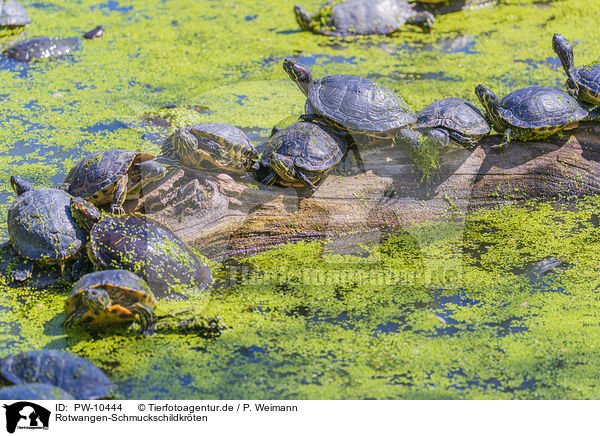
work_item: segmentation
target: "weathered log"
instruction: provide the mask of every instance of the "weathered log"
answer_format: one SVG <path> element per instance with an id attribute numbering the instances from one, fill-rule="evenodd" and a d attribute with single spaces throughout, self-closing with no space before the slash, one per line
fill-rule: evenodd
<path id="1" fill-rule="evenodd" d="M 600 127 L 587 124 L 572 132 L 542 142 L 512 143 L 502 152 L 492 150 L 491 146 L 500 142 L 498 135 L 485 138 L 477 148 L 471 151 L 454 146 L 441 150 L 441 167 L 427 184 L 421 181 L 420 173 L 401 147 L 388 144 L 375 145 L 363 150 L 362 156 L 367 172 L 347 175 L 330 174 L 312 195 L 290 188 L 261 186 L 249 176 L 235 180 L 229 175 L 179 169 L 147 193 L 140 202 L 128 205 L 131 209 L 143 207 L 148 214 L 167 225 L 185 241 L 209 257 L 216 258 L 257 250 L 288 241 L 382 229 L 405 227 L 413 223 L 462 216 L 472 209 L 534 199 L 558 199 L 567 197 L 600 194 Z"/>

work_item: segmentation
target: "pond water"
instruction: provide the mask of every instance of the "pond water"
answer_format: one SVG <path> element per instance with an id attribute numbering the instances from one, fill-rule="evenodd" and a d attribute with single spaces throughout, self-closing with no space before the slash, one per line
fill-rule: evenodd
<path id="1" fill-rule="evenodd" d="M 600 388 L 597 376 L 600 359 L 600 235 L 597 212 L 600 199 L 590 197 L 568 205 L 542 203 L 500 208 L 446 222 L 421 224 L 405 229 L 418 244 L 418 256 L 397 238 L 334 254 L 320 241 L 291 243 L 226 266 L 211 262 L 214 274 L 231 274 L 231 267 L 247 271 L 239 281 L 215 288 L 206 316 L 219 316 L 224 327 L 217 337 L 194 333 L 163 333 L 143 339 L 124 329 L 108 333 L 62 330 L 64 300 L 70 287 L 0 288 L 0 356 L 40 347 L 72 351 L 98 364 L 117 386 L 116 398 L 360 398 L 599 398 Z M 441 97 L 455 96 L 477 101 L 472 89 L 481 82 L 502 96 L 518 87 L 539 84 L 563 87 L 564 76 L 551 46 L 552 34 L 562 33 L 575 43 L 576 64 L 592 62 L 598 54 L 600 8 L 588 0 L 537 1 L 515 0 L 438 17 L 432 34 L 408 27 L 393 36 L 338 40 L 299 31 L 292 12 L 295 1 L 270 0 L 152 1 L 21 1 L 33 19 L 26 36 L 79 36 L 100 23 L 107 27 L 104 39 L 83 41 L 81 50 L 63 59 L 26 65 L 0 58 L 0 121 L 0 220 L 15 197 L 7 180 L 13 173 L 47 186 L 58 185 L 76 161 L 91 152 L 116 147 L 158 153 L 161 140 L 177 125 L 198 121 L 231 123 L 245 130 L 260 149 L 274 124 L 303 110 L 303 97 L 281 68 L 281 60 L 290 55 L 310 66 L 315 77 L 340 73 L 368 76 L 400 93 L 416 110 Z M 169 128 L 147 120 L 169 107 L 188 108 L 174 114 Z M 186 309 L 183 302 L 163 302 L 159 315 Z M 316 9 L 319 0 L 304 0 L 306 9 Z M 0 39 L 3 48 L 23 36 Z M 1 239 L 7 239 L 5 226 L 0 226 Z"/>

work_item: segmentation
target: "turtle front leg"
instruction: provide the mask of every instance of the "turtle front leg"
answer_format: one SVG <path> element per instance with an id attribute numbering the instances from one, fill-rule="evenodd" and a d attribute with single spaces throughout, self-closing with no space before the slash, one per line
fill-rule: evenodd
<path id="1" fill-rule="evenodd" d="M 89 308 L 85 307 L 74 311 L 66 316 L 65 320 L 60 324 L 64 328 L 68 328 L 68 329 L 72 328 L 77 324 L 78 324 L 81 319 L 83 315 L 87 313 L 88 309 Z"/>
<path id="2" fill-rule="evenodd" d="M 498 150 L 498 151 L 502 150 L 511 142 L 514 137 L 512 130 L 510 128 L 505 131 L 505 135 L 504 140 L 501 144 L 498 144 L 491 146 L 491 149 Z"/>
<path id="3" fill-rule="evenodd" d="M 142 303 L 135 303 L 131 308 L 131 312 L 138 315 L 138 321 L 141 327 L 140 332 L 145 336 L 149 336 L 154 334 L 155 328 L 158 318 L 156 314 L 152 308 Z"/>
<path id="4" fill-rule="evenodd" d="M 118 215 L 125 214 L 125 209 L 124 211 L 123 205 L 126 199 L 127 193 L 128 177 L 126 173 L 116 184 L 112 202 L 111 209 L 112 213 Z"/>
<path id="5" fill-rule="evenodd" d="M 429 12 L 420 12 L 408 18 L 406 22 L 409 24 L 420 26 L 423 30 L 428 31 L 432 31 L 435 21 L 435 17 Z"/>
<path id="6" fill-rule="evenodd" d="M 31 260 L 23 258 L 18 256 L 14 258 L 19 262 L 13 265 L 11 270 L 11 274 L 12 278 L 16 281 L 24 281 L 31 278 L 33 275 L 34 264 Z"/>

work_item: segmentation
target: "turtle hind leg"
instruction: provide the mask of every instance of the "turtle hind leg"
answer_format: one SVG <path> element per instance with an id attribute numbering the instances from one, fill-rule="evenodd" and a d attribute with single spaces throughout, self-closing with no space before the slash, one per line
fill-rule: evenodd
<path id="1" fill-rule="evenodd" d="M 141 303 L 136 303 L 131 307 L 131 312 L 138 315 L 138 321 L 141 327 L 140 332 L 145 336 L 149 336 L 154 334 L 155 328 L 158 318 L 156 314 L 152 308 L 145 304 Z"/>
<path id="2" fill-rule="evenodd" d="M 317 188 L 312 182 L 302 168 L 296 167 L 295 172 L 295 174 L 298 180 L 304 185 L 312 190 L 313 192 L 317 190 Z"/>
<path id="3" fill-rule="evenodd" d="M 416 25 L 420 27 L 425 31 L 432 31 L 435 21 L 435 17 L 430 12 L 424 11 L 426 12 L 420 12 L 408 18 L 406 22 L 409 24 Z"/>
<path id="4" fill-rule="evenodd" d="M 126 199 L 127 193 L 128 176 L 125 175 L 119 179 L 116 184 L 112 202 L 111 207 L 111 212 L 116 215 L 120 215 L 125 214 L 125 209 L 124 211 L 123 205 Z"/>

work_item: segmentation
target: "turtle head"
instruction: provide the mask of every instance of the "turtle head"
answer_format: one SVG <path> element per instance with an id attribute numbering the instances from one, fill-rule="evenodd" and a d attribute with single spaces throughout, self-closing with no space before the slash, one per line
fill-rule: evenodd
<path id="1" fill-rule="evenodd" d="M 475 93 L 479 99 L 485 110 L 492 121 L 496 125 L 501 124 L 495 120 L 500 120 L 500 115 L 499 111 L 500 107 L 500 103 L 497 96 L 489 89 L 482 85 L 478 85 L 475 89 Z"/>
<path id="2" fill-rule="evenodd" d="M 308 67 L 299 63 L 295 62 L 292 58 L 286 58 L 283 63 L 283 69 L 298 86 L 305 95 L 308 96 L 309 89 L 313 81 L 312 75 Z"/>
<path id="3" fill-rule="evenodd" d="M 560 60 L 565 71 L 569 77 L 571 76 L 570 71 L 574 65 L 573 49 L 571 44 L 563 35 L 559 34 L 554 34 L 552 44 L 553 42 L 553 49 L 558 56 Z"/>
<path id="4" fill-rule="evenodd" d="M 152 182 L 162 179 L 167 173 L 167 168 L 160 163 L 153 159 L 140 163 L 139 167 L 142 186 L 146 186 Z"/>
<path id="5" fill-rule="evenodd" d="M 22 195 L 23 193 L 34 189 L 32 183 L 24 179 L 19 176 L 11 176 L 10 181 L 11 185 L 13 189 L 17 195 Z"/>
<path id="6" fill-rule="evenodd" d="M 81 297 L 82 304 L 92 310 L 98 311 L 107 309 L 111 304 L 111 300 L 109 295 L 104 289 L 100 288 L 87 288 L 82 292 Z"/>
<path id="7" fill-rule="evenodd" d="M 298 4 L 294 5 L 294 12 L 298 23 L 303 30 L 308 31 L 312 31 L 313 27 L 312 22 L 312 17 L 303 7 Z"/>
<path id="8" fill-rule="evenodd" d="M 101 219 L 101 212 L 91 203 L 79 197 L 72 197 L 70 204 L 70 211 L 76 222 L 81 228 L 89 232 L 95 223 Z"/>

